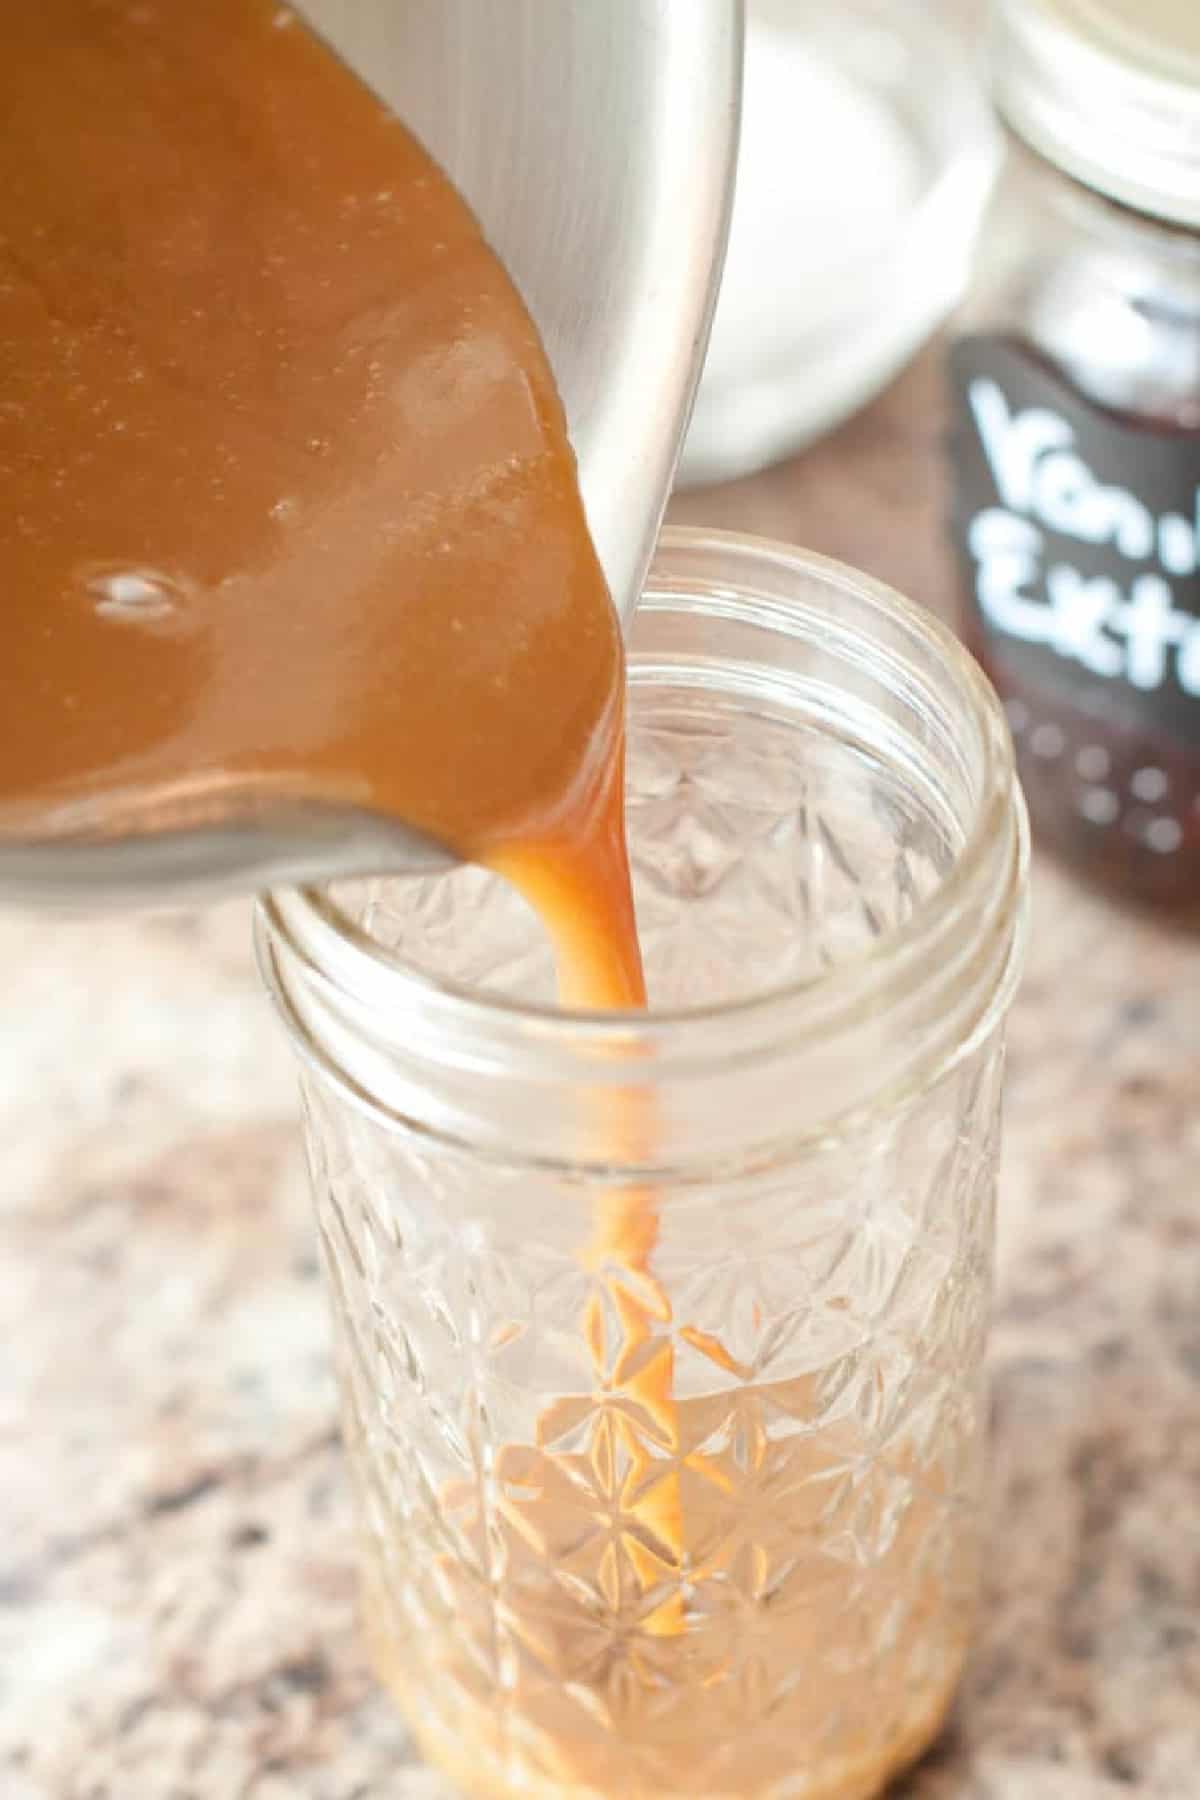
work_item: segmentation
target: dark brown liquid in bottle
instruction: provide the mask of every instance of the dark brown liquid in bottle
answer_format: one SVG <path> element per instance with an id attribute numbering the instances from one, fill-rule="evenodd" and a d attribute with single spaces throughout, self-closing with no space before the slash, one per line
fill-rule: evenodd
<path id="1" fill-rule="evenodd" d="M 1050 687 L 1016 681 L 978 629 L 972 644 L 1004 698 L 1013 728 L 1018 763 L 1034 826 L 1041 838 L 1095 884 L 1139 902 L 1183 914 L 1200 914 L 1200 745 L 1188 745 L 1168 731 L 1124 722 L 1119 713 L 1069 704 Z M 1160 397 L 1146 398 L 1144 411 L 1112 411 L 1113 419 L 1132 430 L 1184 448 L 1200 469 L 1200 433 Z"/>
<path id="2" fill-rule="evenodd" d="M 1017 765 L 1034 830 L 1040 841 L 1098 888 L 1185 919 L 1200 916 L 1200 759 L 1164 737 L 1095 718 L 1049 690 L 1012 678 L 976 628 L 966 638 L 1003 699 L 1013 728 Z"/>
<path id="3" fill-rule="evenodd" d="M 1195 563 L 1200 544 L 1200 393 L 1166 393 L 1142 382 L 1131 367 L 1122 405 L 1113 403 L 1114 372 L 1107 367 L 1104 403 L 1091 391 L 1085 367 L 1065 368 L 1033 339 L 1010 335 L 968 341 L 955 349 L 960 408 L 958 533 L 963 544 L 986 503 L 1002 499 L 984 474 L 966 396 L 969 376 L 998 379 L 1012 418 L 1049 412 L 1058 423 L 1062 451 L 1086 465 L 1076 496 L 1081 519 L 1087 506 L 1109 509 L 1100 545 L 1053 529 L 1034 507 L 1030 514 L 1043 538 L 1018 579 L 992 578 L 1010 593 L 1053 603 L 1065 577 L 1078 608 L 1079 580 L 1109 583 L 1110 598 L 1091 627 L 1082 613 L 1033 644 L 998 628 L 982 598 L 983 562 L 969 554 L 964 633 L 1006 704 L 1034 829 L 1043 843 L 1097 887 L 1184 918 L 1200 917 L 1200 688 L 1200 578 Z M 1122 528 L 1147 540 L 1128 554 L 1120 549 Z"/>

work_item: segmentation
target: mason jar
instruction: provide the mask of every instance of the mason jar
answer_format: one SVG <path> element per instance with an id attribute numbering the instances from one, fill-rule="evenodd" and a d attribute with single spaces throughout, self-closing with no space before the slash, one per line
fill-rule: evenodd
<path id="1" fill-rule="evenodd" d="M 991 65 L 994 99 L 1008 131 L 1008 161 L 982 234 L 974 275 L 952 346 L 954 534 L 961 558 L 966 635 L 1007 705 L 1022 780 L 1037 833 L 1091 883 L 1183 916 L 1200 917 L 1200 6 L 1193 0 L 993 0 Z"/>
<path id="2" fill-rule="evenodd" d="M 1027 836 L 1003 712 L 972 660 L 933 618 L 873 581 L 802 551 L 718 534 L 667 532 L 632 628 L 629 661 L 628 830 L 652 1010 L 610 1017 L 557 1011 L 548 947 L 520 900 L 481 870 L 270 896 L 259 912 L 261 966 L 298 1051 L 321 1250 L 335 1325 L 346 1441 L 360 1508 L 364 1605 L 374 1660 L 425 1754 L 468 1795 L 864 1800 L 925 1749 L 940 1727 L 967 1652 L 977 1580 L 984 1467 L 983 1353 L 989 1306 L 1004 1022 L 1021 961 L 1026 909 Z M 646 1230 L 641 1269 L 604 1248 L 633 1216 Z"/>

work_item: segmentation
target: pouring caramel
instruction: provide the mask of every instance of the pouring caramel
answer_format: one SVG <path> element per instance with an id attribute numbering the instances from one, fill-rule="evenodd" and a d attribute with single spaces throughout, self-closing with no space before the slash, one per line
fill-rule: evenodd
<path id="1" fill-rule="evenodd" d="M 272 789 L 371 808 L 401 819 L 465 856 L 578 835 L 597 772 L 614 759 L 621 715 L 621 638 L 585 523 L 561 405 L 534 327 L 462 200 L 399 122 L 287 11 L 245 0 L 207 0 L 202 8 L 108 0 L 49 0 L 0 24 L 6 157 L 0 238 L 0 466 L 5 470 L 5 638 L 1 672 L 0 820 L 56 813 L 85 830 L 133 792 L 251 801 Z"/>
<path id="2" fill-rule="evenodd" d="M 584 518 L 562 407 L 535 327 L 465 204 L 409 133 L 288 10 L 261 0 L 45 0 L 1 13 L 0 452 L 7 502 L 0 531 L 6 596 L 0 676 L 0 830 L 34 817 L 65 834 L 101 833 L 116 810 L 254 807 L 273 794 L 363 808 L 394 818 L 508 877 L 534 905 L 556 943 L 563 1000 L 585 1009 L 645 1003 L 622 821 L 624 677 L 620 632 Z M 735 1498 L 729 1473 L 695 1450 L 704 1402 L 676 1402 L 673 1381 L 670 1298 L 653 1276 L 657 1221 L 653 1194 L 622 1190 L 603 1201 L 580 1257 L 607 1285 L 624 1339 L 616 1392 L 656 1433 L 653 1452 L 630 1423 L 620 1454 L 654 1482 L 627 1506 L 643 1544 L 642 1591 L 674 1582 L 646 1629 L 678 1654 L 678 1683 L 691 1684 L 683 1571 L 700 1584 L 707 1513 Z M 545 1557 L 572 1527 L 570 1460 L 539 1445 L 501 1447 L 500 1472 L 528 1469 L 526 1505 L 500 1518 L 517 1558 Z M 578 1736 L 545 1694 L 527 1712 L 561 1792 L 621 1778 L 622 1745 Z M 939 1684 L 882 1755 L 869 1744 L 814 1795 L 865 1796 L 929 1739 L 948 1698 Z M 494 1791 L 471 1760 L 492 1753 L 493 1709 L 484 1705 L 461 1741 L 428 1745 L 471 1791 Z M 738 1793 L 759 1793 L 786 1776 L 791 1730 L 747 1749 Z M 852 1442 L 801 1441 L 772 1451 L 815 1479 L 853 1452 Z M 615 1161 L 643 1161 L 654 1120 L 627 1111 L 611 1120 Z M 531 1633 L 576 1630 L 553 1593 L 524 1621 Z M 780 1634 L 774 1655 L 802 1656 L 818 1613 Z M 409 1685 L 396 1644 L 378 1646 L 380 1669 L 402 1697 Z M 609 1356 L 595 1307 L 579 1321 L 598 1371 Z M 702 1745 L 669 1745 L 682 1794 Z M 475 1489 L 441 1496 L 447 1516 L 478 1507 Z M 573 1399 L 548 1402 L 545 1443 Z M 449 1644 L 421 1650 L 451 1660 L 465 1653 Z"/>

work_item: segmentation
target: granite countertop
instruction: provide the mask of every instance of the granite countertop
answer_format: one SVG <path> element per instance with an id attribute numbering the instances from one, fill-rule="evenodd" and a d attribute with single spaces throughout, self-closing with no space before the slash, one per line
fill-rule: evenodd
<path id="1" fill-rule="evenodd" d="M 446 1790 L 413 1762 L 399 1719 L 370 1682 L 356 1631 L 351 1532 L 287 1048 L 256 985 L 244 905 L 209 912 L 68 923 L 0 915 L 0 1310 L 8 1335 L 0 1376 L 0 1797 L 20 1800 L 437 1800 Z M 1040 865 L 1031 964 L 1014 1016 L 994 1351 L 995 1534 L 977 1654 L 951 1734 L 905 1790 L 909 1800 L 1193 1800 L 1200 1791 L 1200 1046 L 1196 945 L 1104 908 Z M 939 536 L 938 405 L 929 357 L 874 408 L 807 458 L 746 484 L 677 502 L 676 515 L 794 538 L 874 569 L 941 608 L 950 578 Z"/>

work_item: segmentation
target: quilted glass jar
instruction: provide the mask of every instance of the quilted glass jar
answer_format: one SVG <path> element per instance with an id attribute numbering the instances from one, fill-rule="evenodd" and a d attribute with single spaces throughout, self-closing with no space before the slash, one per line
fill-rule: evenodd
<path id="1" fill-rule="evenodd" d="M 261 960 L 303 1060 L 303 1092 L 323 1258 L 336 1326 L 346 1437 L 361 1509 L 365 1605 L 375 1660 L 428 1757 L 469 1795 L 688 1796 L 865 1800 L 935 1736 L 962 1667 L 975 1593 L 983 1470 L 982 1360 L 989 1300 L 1004 1015 L 1018 974 L 1025 916 L 1026 830 L 1004 721 L 989 687 L 954 640 L 915 606 L 843 568 L 786 548 L 708 534 L 668 533 L 631 633 L 629 826 L 652 1012 L 605 1018 L 556 1012 L 547 947 L 522 903 L 481 871 L 270 897 L 260 913 Z M 604 1256 L 606 1222 L 634 1208 L 649 1223 L 644 1272 Z"/>

